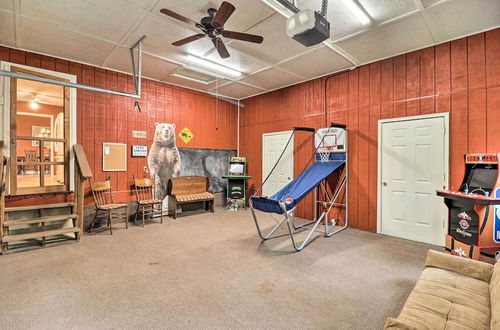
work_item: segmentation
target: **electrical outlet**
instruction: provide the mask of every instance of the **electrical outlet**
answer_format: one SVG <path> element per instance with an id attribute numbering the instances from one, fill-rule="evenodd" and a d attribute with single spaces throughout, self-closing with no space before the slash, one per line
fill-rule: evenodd
<path id="1" fill-rule="evenodd" d="M 146 166 L 144 166 L 144 173 L 148 173 L 149 171 L 148 167 Z"/>

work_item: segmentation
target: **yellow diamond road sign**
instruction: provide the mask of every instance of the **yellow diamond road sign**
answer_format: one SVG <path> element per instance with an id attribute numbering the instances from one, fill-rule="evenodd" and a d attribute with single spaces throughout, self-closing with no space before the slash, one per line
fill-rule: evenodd
<path id="1" fill-rule="evenodd" d="M 187 144 L 194 136 L 192 132 L 191 132 L 187 127 L 180 131 L 179 136 L 183 142 Z"/>

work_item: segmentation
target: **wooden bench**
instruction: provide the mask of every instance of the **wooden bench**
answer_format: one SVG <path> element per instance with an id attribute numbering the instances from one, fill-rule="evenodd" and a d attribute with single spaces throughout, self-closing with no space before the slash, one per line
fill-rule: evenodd
<path id="1" fill-rule="evenodd" d="M 167 192 L 173 205 L 173 218 L 176 219 L 177 211 L 177 205 L 196 202 L 205 202 L 205 210 L 214 212 L 214 194 L 209 189 L 209 178 L 201 176 L 180 176 L 182 177 L 173 178 L 169 180 Z"/>

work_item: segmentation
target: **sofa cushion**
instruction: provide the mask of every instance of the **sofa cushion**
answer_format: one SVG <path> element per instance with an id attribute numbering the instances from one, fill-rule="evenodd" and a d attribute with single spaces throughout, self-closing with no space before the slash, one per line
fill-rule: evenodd
<path id="1" fill-rule="evenodd" d="M 415 288 L 411 293 L 398 318 L 401 322 L 411 325 L 417 329 L 444 329 L 448 330 L 469 329 L 490 329 L 490 296 L 489 283 L 444 269 L 428 267 L 423 271 Z"/>
<path id="2" fill-rule="evenodd" d="M 494 267 L 493 274 L 491 278 L 490 285 L 491 312 L 492 313 L 491 324 L 491 329 L 500 329 L 500 262 L 497 262 Z"/>

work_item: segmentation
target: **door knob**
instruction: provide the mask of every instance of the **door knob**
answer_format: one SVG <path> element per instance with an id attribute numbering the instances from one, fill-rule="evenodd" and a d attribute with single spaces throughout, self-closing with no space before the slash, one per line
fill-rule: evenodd
<path id="1" fill-rule="evenodd" d="M 383 182 L 383 184 L 382 182 L 383 186 L 387 186 L 387 182 Z"/>

